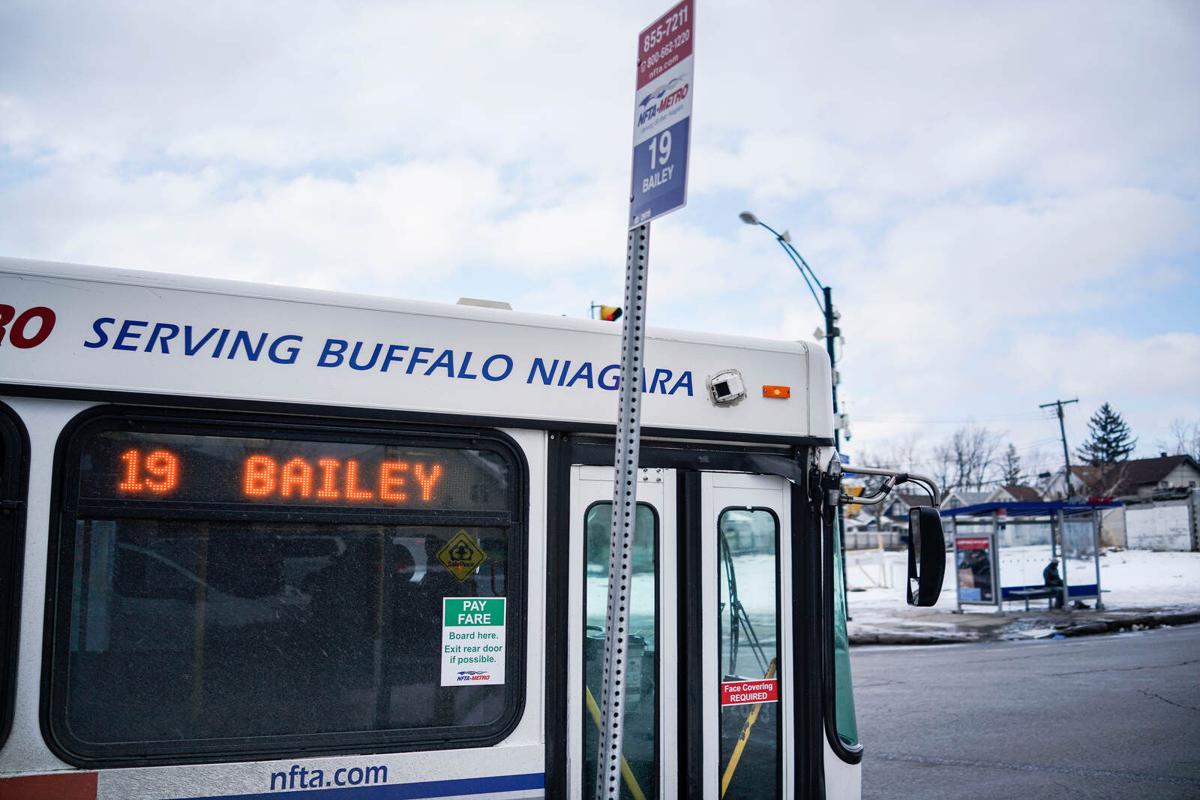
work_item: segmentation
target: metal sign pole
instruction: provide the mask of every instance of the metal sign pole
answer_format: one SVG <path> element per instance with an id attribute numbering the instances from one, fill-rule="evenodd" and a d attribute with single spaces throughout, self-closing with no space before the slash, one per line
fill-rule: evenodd
<path id="1" fill-rule="evenodd" d="M 626 281 L 622 335 L 622 351 L 619 412 L 615 450 L 613 495 L 602 695 L 602 712 L 599 756 L 596 773 L 596 800 L 620 800 L 624 702 L 628 679 L 626 664 L 632 571 L 633 539 L 636 521 L 638 459 L 640 446 L 641 380 L 644 343 L 649 224 L 644 224 L 629 230 Z"/>
<path id="2" fill-rule="evenodd" d="M 989 552 L 992 561 L 991 568 L 993 584 L 992 589 L 995 604 L 999 613 L 1004 614 L 1003 586 L 1000 574 L 999 539 L 999 515 L 993 510 L 992 519 L 992 528 Z"/>
<path id="3" fill-rule="evenodd" d="M 957 532 L 957 527 L 954 523 L 954 519 L 950 517 L 951 523 L 951 533 L 954 550 L 954 566 L 956 597 L 956 613 L 962 614 L 961 589 L 961 581 L 958 566 L 959 559 L 958 556 L 959 552 Z"/>
<path id="4" fill-rule="evenodd" d="M 686 205 L 692 95 L 695 0 L 681 0 L 639 34 L 626 272 L 619 407 L 614 462 L 614 476 L 599 747 L 595 791 L 596 800 L 620 800 L 624 704 L 629 676 L 626 667 L 633 545 L 636 520 L 643 356 L 644 350 L 649 222 Z"/>
<path id="5" fill-rule="evenodd" d="M 1096 580 L 1096 599 L 1095 608 L 1098 610 L 1104 610 L 1104 605 L 1102 599 L 1100 556 L 1101 536 L 1102 514 L 1101 510 L 1097 508 L 1092 508 L 1093 534 L 1093 552 Z"/>
<path id="6" fill-rule="evenodd" d="M 1066 521 L 1065 511 L 1060 508 L 1057 514 L 1059 541 L 1059 551 L 1062 564 L 1061 574 L 1062 582 L 1062 607 L 1065 611 L 1070 608 L 1069 597 L 1069 587 L 1067 555 L 1067 540 L 1065 527 Z"/>

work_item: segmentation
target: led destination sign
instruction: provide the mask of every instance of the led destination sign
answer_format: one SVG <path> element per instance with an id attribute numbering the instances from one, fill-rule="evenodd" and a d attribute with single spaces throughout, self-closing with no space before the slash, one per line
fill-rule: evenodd
<path id="1" fill-rule="evenodd" d="M 80 499 L 166 500 L 183 502 L 481 510 L 500 510 L 507 507 L 508 465 L 503 456 L 487 450 L 179 434 L 105 431 L 88 438 L 83 446 Z"/>

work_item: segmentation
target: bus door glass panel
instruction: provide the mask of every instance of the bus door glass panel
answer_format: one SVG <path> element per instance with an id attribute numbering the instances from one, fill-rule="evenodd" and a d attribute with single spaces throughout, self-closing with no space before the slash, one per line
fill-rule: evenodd
<path id="1" fill-rule="evenodd" d="M 670 753 L 667 725 L 674 720 L 674 694 L 659 692 L 667 674 L 674 674 L 674 625 L 664 606 L 664 598 L 673 597 L 673 589 L 668 593 L 662 564 L 664 549 L 673 550 L 674 514 L 674 475 L 667 470 L 641 470 L 633 546 L 633 576 L 630 594 L 629 633 L 626 667 L 627 683 L 623 736 L 622 797 L 631 800 L 674 797 L 675 758 Z M 572 583 L 573 605 L 570 714 L 567 727 L 571 738 L 571 796 L 590 796 L 594 791 L 599 734 L 612 512 L 612 468 L 576 466 L 572 478 L 572 552 L 577 566 Z"/>
<path id="2" fill-rule="evenodd" d="M 787 507 L 786 481 L 774 477 L 731 474 L 706 474 L 704 484 L 705 528 L 704 560 L 713 579 L 706 586 L 706 634 L 705 642 L 706 686 L 706 796 L 732 800 L 785 797 L 785 760 L 790 774 L 790 755 L 784 747 L 785 714 L 792 699 L 786 695 L 791 669 L 781 599 L 781 583 L 785 571 L 782 551 Z"/>

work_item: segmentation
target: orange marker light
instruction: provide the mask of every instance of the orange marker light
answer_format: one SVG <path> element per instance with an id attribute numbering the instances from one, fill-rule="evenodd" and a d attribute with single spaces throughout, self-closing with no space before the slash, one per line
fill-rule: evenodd
<path id="1" fill-rule="evenodd" d="M 763 397 L 775 399 L 785 399 L 790 398 L 790 386 L 774 385 L 763 385 Z"/>

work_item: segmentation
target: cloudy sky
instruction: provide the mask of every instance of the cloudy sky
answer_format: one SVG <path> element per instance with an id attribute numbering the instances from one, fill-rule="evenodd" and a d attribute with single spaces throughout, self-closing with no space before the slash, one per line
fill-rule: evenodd
<path id="1" fill-rule="evenodd" d="M 1174 418 L 1200 422 L 1200 2 L 811 3 L 699 0 L 689 207 L 652 226 L 650 324 L 779 338 L 810 339 L 820 314 L 796 272 L 767 233 L 737 221 L 746 208 L 791 237 L 835 295 L 845 334 L 842 395 L 853 422 L 854 447 L 878 449 L 908 436 L 934 442 L 968 419 L 1005 433 L 1024 453 L 1056 452 L 1058 427 L 1036 406 L 1057 397 L 1081 399 L 1067 414 L 1072 445 L 1081 441 L 1087 414 L 1107 400 L 1123 413 L 1150 454 Z M 463 295 L 505 299 L 521 310 L 583 317 L 591 301 L 619 302 L 623 277 L 636 33 L 670 2 L 56 2 L 0 2 L 0 254 L 293 284 L 449 302 Z"/>

